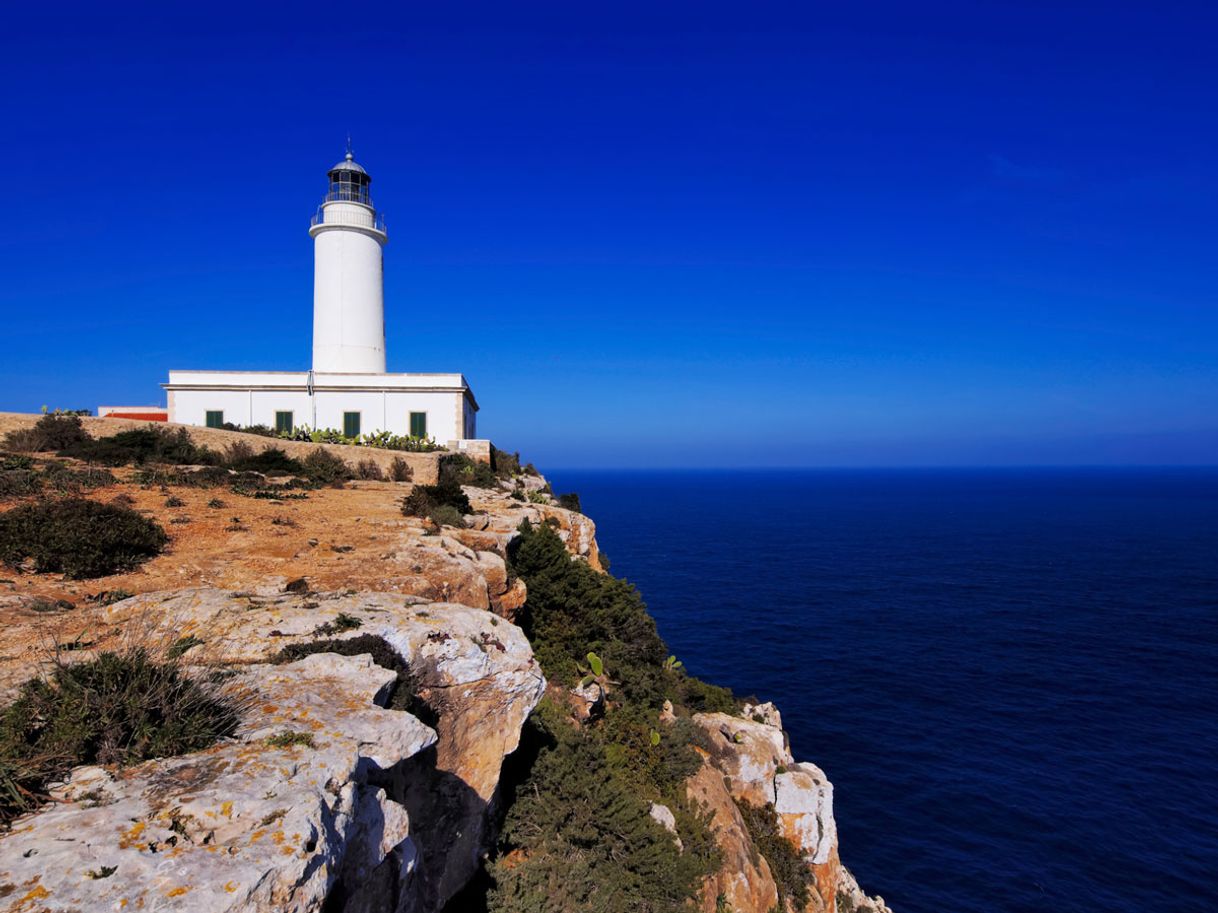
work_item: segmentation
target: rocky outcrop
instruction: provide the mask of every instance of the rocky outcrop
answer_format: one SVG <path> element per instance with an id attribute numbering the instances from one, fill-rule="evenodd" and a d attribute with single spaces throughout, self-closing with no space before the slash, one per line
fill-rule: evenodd
<path id="1" fill-rule="evenodd" d="M 741 716 L 718 713 L 696 714 L 693 720 L 706 734 L 710 747 L 702 769 L 689 786 L 689 795 L 716 813 L 716 837 L 725 862 L 702 896 L 705 909 L 719 892 L 726 895 L 736 913 L 767 913 L 771 908 L 769 870 L 757 870 L 753 879 L 738 880 L 744 856 L 752 860 L 758 853 L 736 807 L 736 803 L 772 807 L 781 833 L 796 847 L 813 876 L 815 887 L 807 911 L 836 911 L 837 896 L 844 883 L 838 855 L 836 822 L 833 813 L 833 787 L 822 771 L 811 763 L 797 763 L 791 754 L 778 710 L 771 703 L 744 707 Z M 712 787 L 716 777 L 731 801 L 731 809 Z"/>
<path id="2" fill-rule="evenodd" d="M 220 672 L 225 692 L 243 707 L 243 722 L 235 737 L 204 751 L 118 770 L 83 766 L 53 790 L 53 801 L 0 836 L 0 913 L 103 910 L 288 911 L 435 913 L 470 882 L 494 836 L 504 758 L 516 750 L 525 720 L 547 686 L 524 635 L 512 622 L 528 594 L 505 560 L 522 521 L 553 526 L 573 557 L 603 571 L 592 520 L 547 501 L 544 478 L 524 477 L 522 502 L 507 489 L 466 489 L 474 509 L 466 529 L 442 528 L 399 512 L 400 485 L 375 481 L 282 503 L 224 496 L 216 507 L 214 490 L 175 489 L 176 507 L 155 486 L 123 485 L 132 506 L 159 519 L 173 535 L 170 552 L 127 574 L 88 583 L 27 574 L 0 580 L 0 624 L 6 632 L 0 658 L 0 696 L 35 674 L 49 642 L 70 643 L 69 662 L 129 643 L 189 646 L 183 660 L 201 673 Z M 839 861 L 832 784 L 815 764 L 795 762 L 776 707 L 744 706 L 742 714 L 704 713 L 693 718 L 705 736 L 701 766 L 685 785 L 686 795 L 709 814 L 722 865 L 704 884 L 698 903 L 704 912 L 767 913 L 783 906 L 773 870 L 751 835 L 741 807 L 766 805 L 815 878 L 808 913 L 891 913 L 880 898 L 868 898 Z M 604 714 L 604 693 L 595 681 L 577 691 L 589 719 Z M 649 814 L 662 828 L 675 830 L 673 809 L 652 803 Z M 286 646 L 358 640 L 360 648 L 332 644 L 282 657 Z M 422 455 L 415 477 L 434 472 L 434 455 Z M 662 726 L 677 723 L 671 704 L 659 715 Z M 142 594 L 107 606 L 111 593 Z"/>
<path id="3" fill-rule="evenodd" d="M 759 854 L 750 836 L 734 797 L 721 770 L 705 757 L 703 765 L 686 785 L 687 795 L 699 807 L 713 816 L 711 826 L 721 857 L 720 868 L 704 884 L 700 899 L 700 908 L 706 913 L 718 913 L 722 910 L 721 897 L 730 910 L 740 913 L 769 913 L 778 906 L 778 893 L 767 860 Z"/>
<path id="4" fill-rule="evenodd" d="M 585 561 L 598 570 L 603 569 L 596 539 L 596 528 L 593 521 L 581 513 L 565 509 L 550 503 L 531 503 L 515 501 L 505 490 L 495 491 L 467 488 L 466 491 L 475 507 L 486 519 L 475 525 L 475 529 L 460 532 L 461 539 L 472 547 L 503 551 L 522 522 L 526 520 L 533 524 L 548 524 L 553 527 L 572 555 Z"/>
<path id="5" fill-rule="evenodd" d="M 59 802 L 21 821 L 0 842 L 0 895 L 5 911 L 109 909 L 312 911 L 433 910 L 470 878 L 478 863 L 503 758 L 517 747 L 522 724 L 546 686 L 522 632 L 488 612 L 454 604 L 427 603 L 393 594 L 261 597 L 212 589 L 195 589 L 129 599 L 105 609 L 105 620 L 152 642 L 170 635 L 198 639 L 185 658 L 235 672 L 222 687 L 244 707 L 244 721 L 236 738 L 195 755 L 151 762 L 117 773 L 83 767 L 57 793 Z M 323 651 L 282 665 L 269 662 L 287 645 L 315 642 L 319 637 L 379 639 L 408 665 L 417 696 L 433 717 L 429 725 L 411 713 L 386 707 L 399 676 L 366 654 L 345 656 Z M 443 815 L 426 799 L 443 796 Z M 346 631 L 331 633 L 339 616 Z"/>

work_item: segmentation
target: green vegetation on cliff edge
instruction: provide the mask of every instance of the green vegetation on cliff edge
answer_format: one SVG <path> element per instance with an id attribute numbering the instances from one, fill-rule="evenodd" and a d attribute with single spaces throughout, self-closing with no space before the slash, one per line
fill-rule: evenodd
<path id="1" fill-rule="evenodd" d="M 687 910 L 703 879 L 718 868 L 719 860 L 707 818 L 685 798 L 684 782 L 702 763 L 695 749 L 705 737 L 688 718 L 693 711 L 737 709 L 729 691 L 702 682 L 667 661 L 668 652 L 635 587 L 572 559 L 558 535 L 549 526 L 524 524 L 510 552 L 511 567 L 528 585 L 528 599 L 521 623 L 553 688 L 532 716 L 521 751 L 536 753 L 523 780 L 509 785 L 508 808 L 490 877 L 487 908 L 496 913 L 575 913 L 661 913 Z M 608 691 L 603 712 L 581 723 L 562 694 L 591 678 L 585 665 L 604 666 L 595 680 Z M 649 815 L 652 802 L 666 805 L 676 818 L 677 834 L 671 834 Z M 672 701 L 677 720 L 666 724 L 659 720 L 664 700 Z"/>

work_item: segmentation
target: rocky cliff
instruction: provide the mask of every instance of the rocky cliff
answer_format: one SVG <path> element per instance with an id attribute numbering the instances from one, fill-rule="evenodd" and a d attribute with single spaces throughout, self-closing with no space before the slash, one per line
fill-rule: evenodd
<path id="1" fill-rule="evenodd" d="M 552 504 L 537 476 L 464 489 L 474 507 L 462 530 L 402 515 L 397 503 L 411 485 L 372 481 L 310 492 L 307 498 L 279 501 L 139 484 L 119 469 L 120 484 L 88 494 L 102 501 L 120 497 L 171 531 L 171 548 L 136 571 L 85 582 L 18 568 L 0 580 L 0 683 L 9 701 L 21 683 L 44 672 L 51 661 L 74 663 L 135 643 L 175 651 L 189 670 L 210 677 L 242 712 L 234 735 L 200 752 L 122 767 L 81 766 L 49 790 L 50 800 L 0 835 L 0 910 L 15 913 L 97 910 L 262 911 L 434 911 L 478 908 L 488 860 L 507 852 L 497 836 L 523 773 L 522 734 L 539 700 L 574 709 L 562 726 L 602 726 L 620 690 L 611 670 L 573 686 L 564 669 L 549 683 L 540 663 L 549 655 L 516 625 L 528 611 L 528 583 L 512 568 L 512 546 L 522 526 L 551 529 L 566 546 L 566 559 L 603 573 L 592 520 Z M 792 757 L 777 708 L 766 704 L 692 713 L 668 703 L 655 719 L 652 745 L 679 740 L 694 759 L 670 805 L 695 808 L 712 842 L 697 886 L 696 907 L 709 912 L 763 913 L 793 905 L 784 884 L 808 874 L 805 911 L 888 910 L 862 892 L 839 860 L 832 785 L 820 768 Z M 678 853 L 695 853 L 681 810 L 653 800 L 645 827 L 669 830 Z M 510 856 L 495 862 L 501 873 L 516 864 Z"/>

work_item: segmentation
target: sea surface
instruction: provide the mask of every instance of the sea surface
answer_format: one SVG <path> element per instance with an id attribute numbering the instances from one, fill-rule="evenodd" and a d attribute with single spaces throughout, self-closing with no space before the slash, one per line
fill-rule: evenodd
<path id="1" fill-rule="evenodd" d="M 797 759 L 817 762 L 833 780 L 842 858 L 868 892 L 882 894 L 898 913 L 989 911 L 1176 913 L 1218 910 L 1218 470 L 1025 470 L 552 472 L 556 491 L 577 490 L 615 572 L 639 586 L 670 647 L 696 675 L 779 704 Z"/>

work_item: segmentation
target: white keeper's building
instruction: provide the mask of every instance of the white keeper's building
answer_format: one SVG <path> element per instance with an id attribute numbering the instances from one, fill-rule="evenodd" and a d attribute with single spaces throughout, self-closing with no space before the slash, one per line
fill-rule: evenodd
<path id="1" fill-rule="evenodd" d="M 386 373 L 383 286 L 383 248 L 388 239 L 384 223 L 370 197 L 370 175 L 348 154 L 329 171 L 329 189 L 308 230 L 314 241 L 314 293 L 312 371 L 276 372 L 170 370 L 167 384 L 168 421 L 204 426 L 265 425 L 282 431 L 294 428 L 336 429 L 351 437 L 380 431 L 423 437 L 460 446 L 476 437 L 477 402 L 463 374 Z"/>

